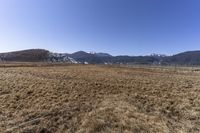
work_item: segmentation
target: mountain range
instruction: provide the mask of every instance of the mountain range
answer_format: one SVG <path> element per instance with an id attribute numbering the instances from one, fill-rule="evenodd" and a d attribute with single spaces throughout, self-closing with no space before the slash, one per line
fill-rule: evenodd
<path id="1" fill-rule="evenodd" d="M 0 61 L 3 62 L 55 62 L 63 62 L 72 63 L 79 64 L 77 63 L 84 64 L 133 64 L 154 65 L 200 65 L 200 51 L 190 51 L 184 52 L 170 56 L 161 55 L 157 54 L 154 54 L 146 56 L 131 56 L 125 55 L 117 56 L 113 56 L 107 53 L 100 53 L 80 51 L 71 54 L 67 53 L 54 53 L 47 50 L 41 49 L 31 49 L 27 50 L 24 50 L 12 52 L 2 53 L 0 53 Z"/>

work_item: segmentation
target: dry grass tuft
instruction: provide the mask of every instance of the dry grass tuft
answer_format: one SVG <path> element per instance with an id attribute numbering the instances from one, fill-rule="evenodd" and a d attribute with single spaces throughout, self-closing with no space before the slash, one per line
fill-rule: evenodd
<path id="1" fill-rule="evenodd" d="M 103 133 L 107 132 L 114 133 L 119 133 L 123 132 L 128 133 L 139 133 L 137 132 L 145 133 L 149 133 L 158 132 L 167 133 L 170 131 L 167 127 L 165 122 L 158 117 L 157 116 L 153 116 L 147 115 L 141 112 L 135 107 L 123 99 L 118 99 L 121 97 L 116 95 L 108 98 L 105 98 L 102 103 L 100 103 L 96 109 L 88 113 L 83 119 L 82 124 L 78 133 L 95 133 L 93 132 Z"/>

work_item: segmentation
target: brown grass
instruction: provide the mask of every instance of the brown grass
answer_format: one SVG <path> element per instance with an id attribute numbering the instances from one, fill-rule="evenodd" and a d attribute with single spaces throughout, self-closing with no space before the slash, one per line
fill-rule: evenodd
<path id="1" fill-rule="evenodd" d="M 128 67 L 122 67 L 82 65 L 68 65 L 66 66 L 26 67 L 27 66 L 9 67 L 0 67 L 0 133 L 12 132 L 15 133 L 74 133 L 92 133 L 96 132 L 101 133 L 165 133 L 200 133 L 200 73 L 189 68 L 180 69 L 166 68 L 158 68 L 136 67 L 132 68 Z"/>

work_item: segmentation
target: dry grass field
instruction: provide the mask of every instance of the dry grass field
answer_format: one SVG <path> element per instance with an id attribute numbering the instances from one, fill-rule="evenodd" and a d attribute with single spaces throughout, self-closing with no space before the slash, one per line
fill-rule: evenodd
<path id="1" fill-rule="evenodd" d="M 11 64 L 7 65 L 0 65 L 0 133 L 96 133 L 185 133 L 200 133 L 200 71 L 189 68 L 177 68 L 176 70 L 172 68 L 161 68 L 135 67 L 131 68 L 127 67 L 116 67 L 106 66 L 84 65 L 48 66 L 34 67 L 23 65 L 16 65 Z"/>

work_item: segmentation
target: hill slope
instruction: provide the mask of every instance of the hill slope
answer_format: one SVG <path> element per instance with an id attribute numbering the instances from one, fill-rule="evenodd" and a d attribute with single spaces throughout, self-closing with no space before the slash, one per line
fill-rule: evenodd
<path id="1" fill-rule="evenodd" d="M 200 65 L 200 51 L 189 51 L 181 53 L 180 53 L 169 57 L 164 59 L 164 62 L 168 64 L 172 64 L 185 65 Z"/>
<path id="2" fill-rule="evenodd" d="M 113 56 L 109 54 L 105 53 L 88 53 L 83 51 L 79 51 L 71 54 L 65 53 L 53 53 L 43 49 L 31 49 L 27 50 L 19 51 L 5 53 L 1 53 L 0 56 L 0 61 L 6 61 L 27 62 L 60 62 L 79 63 L 100 64 L 140 64 L 153 65 L 151 64 L 158 65 L 200 65 L 200 51 L 190 51 L 181 53 L 171 56 L 155 55 L 157 54 L 146 56 L 129 56 L 125 55 L 121 56 Z"/>
<path id="3" fill-rule="evenodd" d="M 46 50 L 40 49 L 31 49 L 27 50 L 17 51 L 13 52 L 3 53 L 0 54 L 0 59 L 3 61 L 14 61 L 29 62 L 34 62 L 43 61 L 48 59 L 49 55 L 50 52 Z"/>
<path id="4" fill-rule="evenodd" d="M 4 53 L 0 53 L 0 61 L 7 61 L 24 62 L 71 62 L 67 55 L 65 54 L 54 53 L 47 51 L 49 50 L 39 49 L 28 49 L 30 50 L 25 50 L 12 52 Z"/>

